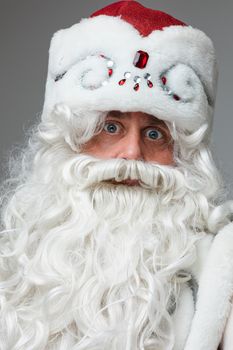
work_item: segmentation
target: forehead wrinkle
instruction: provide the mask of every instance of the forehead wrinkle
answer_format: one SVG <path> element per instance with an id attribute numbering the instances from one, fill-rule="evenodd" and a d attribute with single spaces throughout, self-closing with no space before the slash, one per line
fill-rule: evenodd
<path id="1" fill-rule="evenodd" d="M 111 117 L 113 117 L 120 120 L 122 119 L 126 119 L 130 117 L 130 113 L 133 113 L 131 112 L 125 112 L 115 111 L 111 111 L 107 114 L 106 118 Z M 149 126 L 150 125 L 156 125 L 161 124 L 166 127 L 166 125 L 164 121 L 152 115 L 146 114 L 145 113 L 145 117 L 149 117 L 146 120 Z M 150 116 L 150 120 L 149 118 Z"/>

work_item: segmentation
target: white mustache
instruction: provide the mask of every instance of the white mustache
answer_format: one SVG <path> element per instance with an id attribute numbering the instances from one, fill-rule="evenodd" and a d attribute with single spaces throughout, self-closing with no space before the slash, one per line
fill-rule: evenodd
<path id="1" fill-rule="evenodd" d="M 97 185 L 103 182 L 108 182 L 112 181 L 127 184 L 127 180 L 138 180 L 140 186 L 150 189 L 156 189 L 162 191 L 172 191 L 178 188 L 184 188 L 184 175 L 181 170 L 175 167 L 165 165 L 161 165 L 153 163 L 147 163 L 143 161 L 119 159 L 109 159 L 105 160 L 99 159 L 86 155 L 79 155 L 66 163 L 63 169 L 63 178 L 68 185 L 76 185 L 80 189 L 86 189 L 95 185 Z"/>

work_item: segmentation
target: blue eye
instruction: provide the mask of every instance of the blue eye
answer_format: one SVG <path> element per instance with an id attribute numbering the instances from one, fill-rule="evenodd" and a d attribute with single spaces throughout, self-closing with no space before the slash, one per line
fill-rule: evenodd
<path id="1" fill-rule="evenodd" d="M 146 137 L 147 137 L 152 140 L 157 140 L 162 138 L 163 136 L 161 132 L 159 130 L 155 129 L 148 129 L 146 132 Z"/>
<path id="2" fill-rule="evenodd" d="M 104 126 L 104 130 L 109 133 L 113 134 L 118 132 L 119 130 L 119 126 L 117 124 L 113 123 L 106 123 Z"/>

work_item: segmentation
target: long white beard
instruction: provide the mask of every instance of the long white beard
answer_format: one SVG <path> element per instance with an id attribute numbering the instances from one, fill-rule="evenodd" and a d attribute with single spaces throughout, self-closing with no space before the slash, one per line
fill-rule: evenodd
<path id="1" fill-rule="evenodd" d="M 14 337 L 9 338 L 3 350 L 10 349 L 28 349 L 119 350 L 151 349 L 166 350 L 172 349 L 174 342 L 172 318 L 182 283 L 182 278 L 176 279 L 180 272 L 187 271 L 195 260 L 195 242 L 201 238 L 205 223 L 202 210 L 200 195 L 189 189 L 182 171 L 175 168 L 119 159 L 102 161 L 86 156 L 77 156 L 56 169 L 58 179 L 50 196 L 59 197 L 61 208 L 67 207 L 67 217 L 60 218 L 54 214 L 52 205 L 38 225 L 35 221 L 32 232 L 24 246 L 24 252 L 17 256 L 18 264 L 18 271 L 13 281 L 7 283 L 8 291 L 17 285 L 17 294 L 10 296 L 12 307 L 3 315 L 15 327 Z M 133 187 L 112 184 L 105 181 L 112 180 L 121 181 L 128 178 L 139 179 L 141 186 Z M 34 215 L 31 207 L 31 218 Z"/>

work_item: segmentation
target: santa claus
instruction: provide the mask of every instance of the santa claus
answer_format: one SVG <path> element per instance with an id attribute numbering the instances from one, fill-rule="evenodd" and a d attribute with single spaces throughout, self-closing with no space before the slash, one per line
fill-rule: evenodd
<path id="1" fill-rule="evenodd" d="M 59 31 L 52 37 L 44 106 L 41 121 L 33 128 L 27 147 L 11 163 L 11 175 L 2 187 L 2 224 L 0 254 L 0 350 L 216 350 L 224 337 L 223 349 L 232 350 L 233 327 L 230 315 L 233 290 L 233 225 L 231 221 L 233 202 L 224 202 L 221 179 L 213 161 L 209 146 L 216 89 L 217 71 L 213 43 L 204 33 L 162 12 L 146 8 L 134 1 L 121 1 L 108 6 L 69 28 Z"/>

